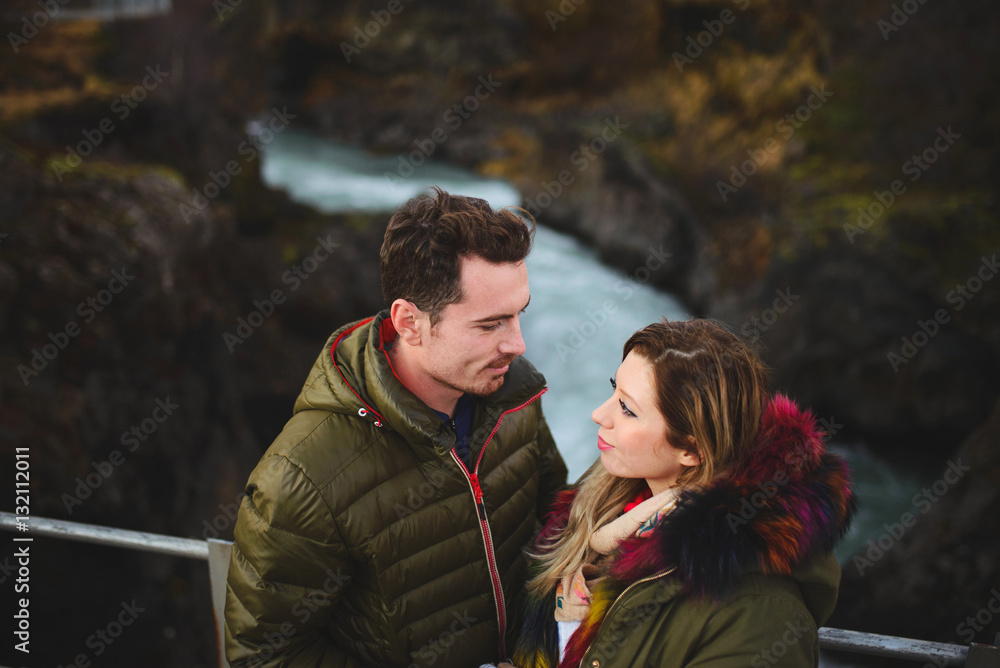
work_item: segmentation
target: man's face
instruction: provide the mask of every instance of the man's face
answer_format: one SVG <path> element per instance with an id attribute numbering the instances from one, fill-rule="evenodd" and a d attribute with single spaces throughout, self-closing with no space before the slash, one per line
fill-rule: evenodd
<path id="1" fill-rule="evenodd" d="M 477 257 L 462 257 L 461 264 L 462 301 L 445 306 L 438 324 L 430 329 L 424 356 L 424 371 L 439 384 L 457 392 L 485 396 L 497 391 L 503 384 L 508 366 L 515 357 L 524 353 L 525 345 L 521 334 L 519 317 L 529 303 L 530 295 L 525 262 L 494 264 Z"/>

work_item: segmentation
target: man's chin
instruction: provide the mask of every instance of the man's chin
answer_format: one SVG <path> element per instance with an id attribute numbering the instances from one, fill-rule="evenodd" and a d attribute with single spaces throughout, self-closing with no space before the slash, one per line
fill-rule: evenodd
<path id="1" fill-rule="evenodd" d="M 486 382 L 469 392 L 469 393 L 479 397 L 487 397 L 498 391 L 503 385 L 505 381 L 506 373 L 504 375 L 494 378 Z"/>

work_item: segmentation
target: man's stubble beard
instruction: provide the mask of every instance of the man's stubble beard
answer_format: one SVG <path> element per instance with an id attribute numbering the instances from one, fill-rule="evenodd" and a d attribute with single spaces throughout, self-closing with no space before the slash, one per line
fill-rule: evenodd
<path id="1" fill-rule="evenodd" d="M 470 394 L 479 397 L 488 397 L 501 389 L 506 380 L 507 371 L 502 376 L 486 381 L 481 385 L 475 386 L 459 386 L 439 377 L 434 377 L 438 382 L 447 387 L 458 392 Z M 510 364 L 516 359 L 517 355 L 510 354 L 498 357 L 489 363 L 483 370 L 501 368 Z"/>

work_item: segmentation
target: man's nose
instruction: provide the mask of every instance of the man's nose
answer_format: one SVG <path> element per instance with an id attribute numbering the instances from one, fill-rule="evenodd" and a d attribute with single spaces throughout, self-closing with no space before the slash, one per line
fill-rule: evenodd
<path id="1" fill-rule="evenodd" d="M 522 335 L 518 316 L 510 320 L 510 325 L 507 329 L 507 334 L 504 338 L 499 347 L 500 352 L 506 354 L 523 355 L 526 349 Z"/>

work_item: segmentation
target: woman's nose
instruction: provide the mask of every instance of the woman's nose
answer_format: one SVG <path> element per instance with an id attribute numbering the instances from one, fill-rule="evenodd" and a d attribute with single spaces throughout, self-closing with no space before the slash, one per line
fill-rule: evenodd
<path id="1" fill-rule="evenodd" d="M 605 427 L 609 426 L 607 419 L 607 409 L 613 397 L 609 397 L 609 399 L 599 406 L 592 412 L 591 417 L 593 421 L 600 426 Z"/>

